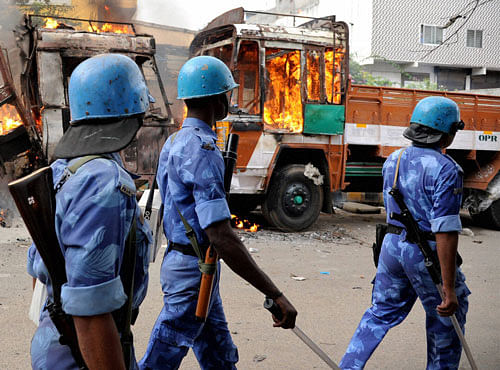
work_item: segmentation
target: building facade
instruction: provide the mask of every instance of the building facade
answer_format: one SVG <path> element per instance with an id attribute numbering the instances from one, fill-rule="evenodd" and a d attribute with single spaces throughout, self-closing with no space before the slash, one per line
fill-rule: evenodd
<path id="1" fill-rule="evenodd" d="M 498 20 L 500 16 L 500 0 L 442 0 L 438 2 L 431 0 L 423 0 L 416 2 L 404 2 L 396 0 L 372 0 L 372 16 L 371 65 L 366 67 L 375 75 L 383 76 L 400 86 L 406 86 L 427 80 L 447 90 L 491 89 L 500 87 L 500 28 Z"/>
<path id="2" fill-rule="evenodd" d="M 320 17 L 335 14 L 337 20 L 345 21 L 350 27 L 350 53 L 374 76 L 389 80 L 395 87 L 436 88 L 448 90 L 475 90 L 500 88 L 500 0 L 426 0 L 412 1 L 390 0 L 354 0 L 342 3 L 325 0 L 296 1 L 292 0 L 277 0 L 271 11 L 284 12 L 293 9 L 302 15 Z"/>

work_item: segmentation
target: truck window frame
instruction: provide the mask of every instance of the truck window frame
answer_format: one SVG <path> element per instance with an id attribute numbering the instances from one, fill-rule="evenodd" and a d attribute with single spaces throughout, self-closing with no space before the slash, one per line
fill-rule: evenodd
<path id="1" fill-rule="evenodd" d="M 234 51 L 234 57 L 231 70 L 236 81 L 240 86 L 233 90 L 231 97 L 231 104 L 234 100 L 233 97 L 236 90 L 238 94 L 237 101 L 238 105 L 243 96 L 245 87 L 244 86 L 244 78 L 242 82 L 239 68 L 239 56 L 242 44 L 254 43 L 256 45 L 257 57 L 255 62 L 256 74 L 254 92 L 254 99 L 249 102 L 256 101 L 253 105 L 257 106 L 257 110 L 255 113 L 251 113 L 243 111 L 239 111 L 239 114 L 243 115 L 256 116 L 261 117 L 262 115 L 264 106 L 262 97 L 264 92 L 263 85 L 263 79 L 262 77 L 264 72 L 262 68 L 261 57 L 262 49 L 259 40 L 251 39 L 238 39 L 236 43 L 236 47 Z M 239 108 L 246 109 L 246 107 L 238 107 Z"/>

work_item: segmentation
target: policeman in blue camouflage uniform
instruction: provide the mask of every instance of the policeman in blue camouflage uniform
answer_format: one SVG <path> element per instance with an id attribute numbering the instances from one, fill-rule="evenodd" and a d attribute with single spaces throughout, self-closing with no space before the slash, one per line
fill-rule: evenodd
<path id="1" fill-rule="evenodd" d="M 373 288 L 372 305 L 365 313 L 340 363 L 341 369 L 362 369 L 389 329 L 399 324 L 405 319 L 418 297 L 421 301 L 426 313 L 427 347 L 427 369 L 458 369 L 462 347 L 448 316 L 455 314 L 463 330 L 465 325 L 469 294 L 464 275 L 456 265 L 458 234 L 461 230 L 460 212 L 463 182 L 463 170 L 450 156 L 442 154 L 441 150 L 451 144 L 458 129 L 464 129 L 457 104 L 450 99 L 442 97 L 426 97 L 417 104 L 412 115 L 410 126 L 403 135 L 413 143 L 401 156 L 397 186 L 404 196 L 405 202 L 422 231 L 426 232 L 429 243 L 439 256 L 445 298 L 443 302 L 424 264 L 424 258 L 417 245 L 406 241 L 406 231 L 401 223 L 390 218 L 391 212 L 400 213 L 399 208 L 389 193 L 394 181 L 398 157 L 403 149 L 398 150 L 391 154 L 383 166 L 384 189 L 384 201 L 387 214 L 387 221 L 391 228 L 384 238 Z"/>
<path id="2" fill-rule="evenodd" d="M 274 326 L 293 328 L 297 312 L 294 308 L 268 277 L 256 264 L 230 226 L 230 212 L 225 198 L 223 157 L 216 144 L 217 137 L 212 129 L 216 121 L 224 118 L 228 112 L 228 99 L 226 93 L 237 87 L 230 71 L 223 62 L 213 57 L 201 56 L 190 60 L 181 68 L 178 79 L 178 99 L 184 99 L 188 109 L 187 118 L 183 121 L 182 129 L 168 139 L 161 152 L 157 179 L 164 207 L 164 231 L 169 242 L 161 267 L 161 282 L 164 295 L 164 306 L 153 329 L 146 353 L 140 363 L 141 369 L 177 369 L 188 350 L 192 348 L 202 369 L 234 369 L 239 356 L 228 329 L 219 292 L 219 263 L 214 283 L 207 320 L 203 323 L 194 320 L 201 275 L 198 265 L 198 260 L 186 235 L 185 227 L 180 217 L 180 212 L 194 230 L 199 245 L 205 250 L 210 243 L 229 267 L 267 296 L 274 298 L 284 315 L 282 320 L 275 320 Z"/>
<path id="3" fill-rule="evenodd" d="M 52 164 L 55 188 L 61 186 L 56 195 L 56 232 L 65 260 L 67 283 L 63 285 L 61 296 L 64 311 L 73 316 L 81 352 L 88 367 L 98 369 L 125 369 L 119 334 L 111 313 L 124 305 L 127 299 L 120 278 L 120 272 L 126 240 L 133 220 L 136 220 L 136 244 L 137 248 L 133 300 L 133 308 L 138 308 L 146 294 L 148 279 L 148 249 L 151 242 L 151 230 L 142 220 L 135 196 L 136 191 L 132 175 L 126 172 L 118 152 L 129 144 L 142 124 L 142 118 L 149 105 L 149 94 L 140 70 L 133 60 L 123 55 L 104 54 L 90 58 L 80 64 L 73 72 L 69 84 L 69 98 L 72 120 L 70 126 L 56 147 L 55 156 L 59 159 Z M 39 326 L 32 340 L 31 353 L 33 369 L 78 369 L 68 346 L 59 344 L 59 335 L 45 308 L 41 312 Z M 52 296 L 52 289 L 46 268 L 33 244 L 28 253 L 28 273 L 47 285 L 50 300 Z M 73 175 L 68 172 L 68 168 L 85 156 L 98 154 L 104 156 L 89 161 L 79 167 Z M 137 364 L 134 360 L 130 368 L 136 370 Z"/>

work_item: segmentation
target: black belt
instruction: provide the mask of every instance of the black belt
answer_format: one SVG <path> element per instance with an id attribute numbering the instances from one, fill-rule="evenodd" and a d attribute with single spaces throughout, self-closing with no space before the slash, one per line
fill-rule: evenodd
<path id="1" fill-rule="evenodd" d="M 390 233 L 400 235 L 404 229 L 395 225 L 389 224 L 388 223 L 387 232 L 388 233 Z M 431 232 L 423 232 L 427 240 L 436 241 L 435 235 Z M 457 266 L 461 266 L 463 262 L 461 255 L 457 252 L 457 258 L 456 256 Z M 434 253 L 436 257 L 436 261 L 438 261 L 437 251 L 434 252 Z"/>
<path id="2" fill-rule="evenodd" d="M 388 223 L 387 232 L 390 233 L 400 235 L 401 235 L 402 231 L 406 229 L 403 228 L 395 225 L 389 224 Z M 433 241 L 436 241 L 435 235 L 431 232 L 423 232 L 425 239 Z"/>
<path id="3" fill-rule="evenodd" d="M 174 250 L 178 251 L 186 255 L 195 256 L 193 257 L 198 257 L 195 252 L 193 247 L 189 244 L 183 244 L 172 242 L 170 244 L 170 248 Z M 204 255 L 209 246 L 201 246 L 201 249 Z"/>

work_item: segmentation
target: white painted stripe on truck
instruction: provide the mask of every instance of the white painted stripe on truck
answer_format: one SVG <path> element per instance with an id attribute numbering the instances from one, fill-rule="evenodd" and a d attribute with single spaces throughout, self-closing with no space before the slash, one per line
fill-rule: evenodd
<path id="1" fill-rule="evenodd" d="M 406 126 L 400 126 L 378 125 L 367 124 L 345 123 L 345 144 L 372 145 L 395 146 L 409 146 L 411 142 L 402 136 Z M 500 150 L 500 132 L 492 131 L 466 130 L 458 131 L 452 144 L 449 149 L 479 150 L 492 151 L 496 151 Z"/>
<path id="2" fill-rule="evenodd" d="M 276 135 L 264 132 L 260 137 L 250 158 L 245 171 L 234 173 L 231 184 L 231 193 L 248 194 L 254 194 L 264 190 L 264 180 L 278 144 L 276 139 Z M 280 144 L 323 144 L 342 145 L 342 135 L 316 135 L 306 136 L 299 134 L 285 134 L 281 136 Z"/>

